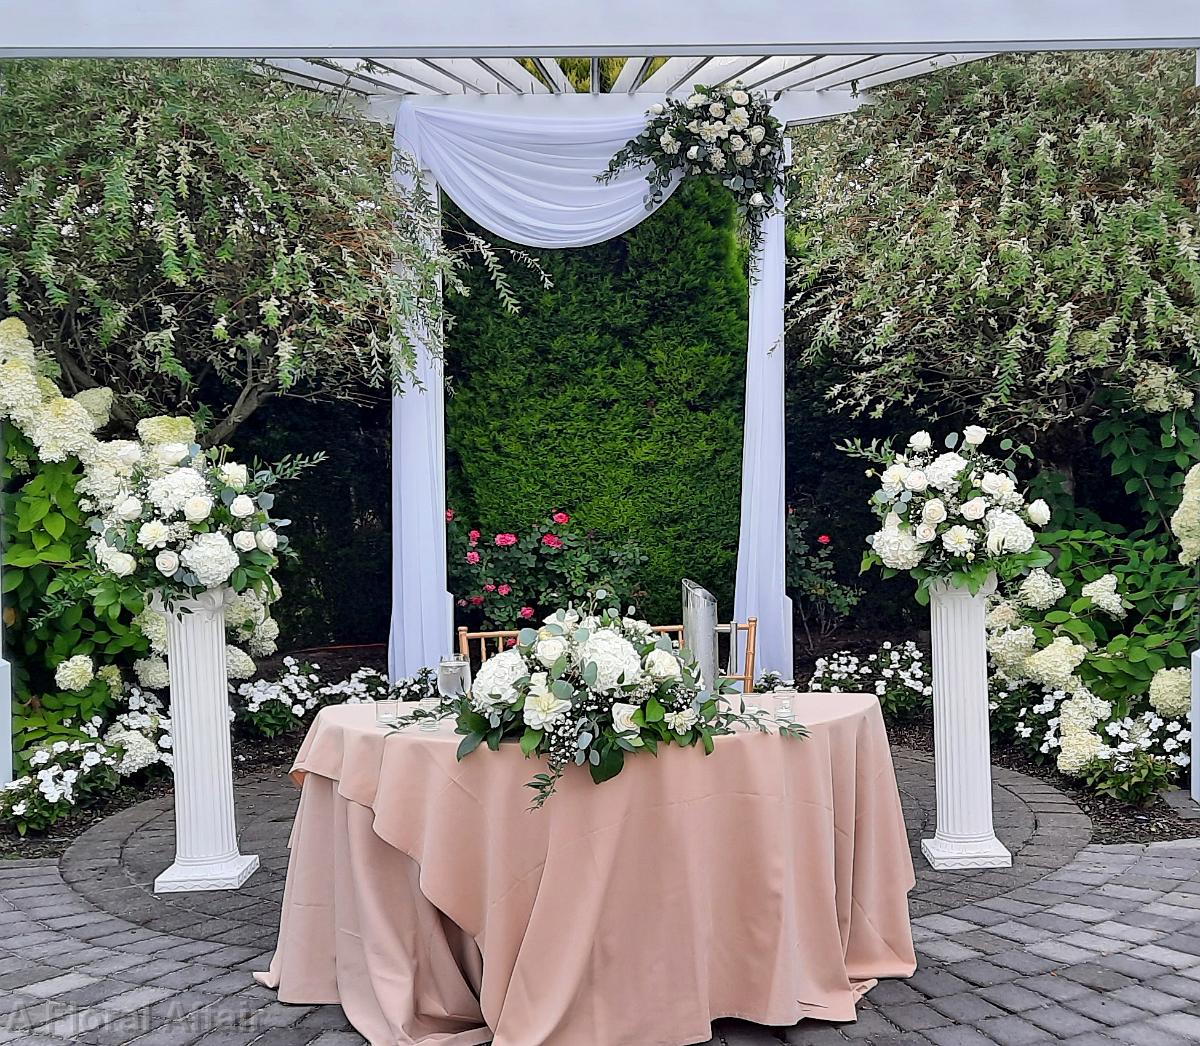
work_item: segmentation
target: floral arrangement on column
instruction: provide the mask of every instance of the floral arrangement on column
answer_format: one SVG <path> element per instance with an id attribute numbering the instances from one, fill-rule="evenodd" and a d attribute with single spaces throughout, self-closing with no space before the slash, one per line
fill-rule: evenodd
<path id="1" fill-rule="evenodd" d="M 941 579 L 978 594 L 993 573 L 1008 579 L 1049 563 L 1051 556 L 1036 546 L 1036 531 L 1050 522 L 1051 512 L 1044 500 L 1027 501 L 1013 474 L 1013 457 L 1001 461 L 980 449 L 988 434 L 982 426 L 970 425 L 961 433 L 951 433 L 944 440 L 945 451 L 935 450 L 932 435 L 922 430 L 911 436 L 904 450 L 896 451 L 890 442 L 848 445 L 845 450 L 874 463 L 867 473 L 881 482 L 870 503 L 883 525 L 869 537 L 862 568 L 880 566 L 886 578 L 905 571 L 918 580 L 918 601 L 927 602 L 930 585 Z M 1030 453 L 1005 439 L 1000 448 L 1009 453 Z"/>
<path id="2" fill-rule="evenodd" d="M 740 727 L 765 731 L 774 728 L 787 737 L 804 737 L 807 731 L 797 723 L 777 723 L 764 712 L 742 704 L 724 679 L 706 687 L 692 658 L 642 620 L 593 603 L 581 609 L 569 607 L 555 611 L 537 628 L 521 629 L 515 646 L 485 660 L 466 694 L 441 698 L 436 710 L 419 710 L 406 717 L 404 724 L 424 718 L 454 718 L 462 739 L 457 754 L 462 760 L 484 743 L 495 751 L 504 740 L 518 741 L 525 756 L 544 755 L 549 770 L 535 775 L 528 785 L 537 793 L 533 805 L 542 807 L 569 766 L 587 767 L 594 782 L 600 783 L 620 774 L 627 754 L 656 753 L 660 745 L 702 746 L 707 754 L 713 752 L 715 739 Z"/>
<path id="3" fill-rule="evenodd" d="M 717 181 L 731 192 L 748 229 L 752 259 L 760 242 L 762 222 L 775 206 L 776 195 L 783 183 L 783 124 L 772 115 L 767 97 L 736 84 L 714 87 L 696 85 L 690 97 L 651 105 L 645 130 L 616 153 L 600 180 L 608 181 L 627 168 L 647 167 L 647 206 L 657 205 L 677 177 L 702 176 Z"/>

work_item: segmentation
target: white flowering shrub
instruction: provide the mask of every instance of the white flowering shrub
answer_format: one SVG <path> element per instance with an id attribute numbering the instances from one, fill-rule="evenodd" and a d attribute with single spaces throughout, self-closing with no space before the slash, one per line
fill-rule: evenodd
<path id="1" fill-rule="evenodd" d="M 841 693 L 865 693 L 877 695 L 886 719 L 905 719 L 928 709 L 932 701 L 932 685 L 930 671 L 923 652 L 912 640 L 898 645 L 886 640 L 877 651 L 864 657 L 849 651 L 842 651 L 816 659 L 807 690 L 814 692 Z"/>
<path id="2" fill-rule="evenodd" d="M 1145 802 L 1182 773 L 1190 764 L 1190 670 L 1182 663 L 1187 649 L 1145 629 L 1146 618 L 1117 635 L 1134 606 L 1122 592 L 1119 578 L 1111 572 L 1096 575 L 1097 567 L 1089 563 L 1085 568 L 1091 579 L 1035 572 L 994 602 L 987 618 L 987 646 L 991 663 L 990 700 L 993 736 L 1023 748 L 1035 759 L 1053 761 L 1058 770 L 1100 793 L 1129 802 Z M 1059 548 L 1058 569 L 1076 562 L 1071 546 Z"/>
<path id="3" fill-rule="evenodd" d="M 878 477 L 880 485 L 870 504 L 882 522 L 881 529 L 869 537 L 863 567 L 880 566 L 886 578 L 905 571 L 918 580 L 917 600 L 926 602 L 930 584 L 940 579 L 977 593 L 993 572 L 1009 578 L 1051 562 L 1048 554 L 1036 547 L 1035 530 L 1049 523 L 1051 511 L 1041 498 L 1028 503 L 1013 474 L 1013 453 L 1029 452 L 1006 439 L 999 446 L 1011 455 L 1003 462 L 979 450 L 988 433 L 979 425 L 967 425 L 962 434 L 951 433 L 944 439 L 945 450 L 935 450 L 932 436 L 923 430 L 911 436 L 903 450 L 894 450 L 891 441 L 866 445 L 854 440 L 842 449 L 873 464 L 867 475 Z"/>
<path id="4" fill-rule="evenodd" d="M 1179 561 L 1182 565 L 1189 566 L 1200 562 L 1200 463 L 1196 463 L 1187 473 L 1183 484 L 1181 499 L 1178 506 L 1171 519 L 1171 529 L 1180 546 Z"/>
<path id="5" fill-rule="evenodd" d="M 714 87 L 697 85 L 687 99 L 672 99 L 650 106 L 646 128 L 615 155 L 601 180 L 608 180 L 627 168 L 646 168 L 650 203 L 657 203 L 679 175 L 708 177 L 730 190 L 747 225 L 752 253 L 760 241 L 763 219 L 772 212 L 783 177 L 783 125 L 772 115 L 769 101 L 761 93 L 748 91 L 738 82 Z"/>

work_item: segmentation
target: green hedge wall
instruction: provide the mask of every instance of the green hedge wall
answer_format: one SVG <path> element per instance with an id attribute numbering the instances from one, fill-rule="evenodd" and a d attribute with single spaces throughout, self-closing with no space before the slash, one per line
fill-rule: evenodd
<path id="1" fill-rule="evenodd" d="M 652 217 L 619 239 L 580 250 L 535 252 L 554 279 L 554 289 L 545 292 L 531 274 L 511 272 L 521 303 L 520 315 L 505 314 L 480 273 L 467 274 L 473 293 L 448 302 L 456 321 L 448 338 L 447 362 L 453 385 L 447 408 L 449 496 L 461 513 L 488 529 L 517 528 L 561 507 L 598 531 L 637 540 L 649 557 L 643 611 L 652 618 L 675 621 L 679 614 L 679 579 L 688 575 L 716 592 L 723 612 L 731 612 L 737 538 L 748 285 L 731 198 L 720 188 L 689 182 Z"/>

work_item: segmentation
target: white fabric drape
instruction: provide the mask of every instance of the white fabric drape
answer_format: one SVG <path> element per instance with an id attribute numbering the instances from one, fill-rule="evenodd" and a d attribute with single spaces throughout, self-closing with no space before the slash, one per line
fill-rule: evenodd
<path id="1" fill-rule="evenodd" d="M 648 216 L 644 173 L 629 170 L 606 184 L 595 180 L 614 154 L 645 127 L 645 96 L 521 96 L 422 97 L 402 101 L 396 119 L 396 148 L 411 155 L 467 214 L 495 235 L 536 248 L 564 248 L 598 243 L 623 233 Z M 751 288 L 744 460 L 752 465 L 744 478 L 735 616 L 759 618 L 759 664 L 762 670 L 791 671 L 791 617 L 783 587 L 782 347 L 771 357 L 783 326 L 783 230 L 779 226 L 777 248 L 768 244 L 759 278 Z M 393 679 L 413 674 L 451 648 L 452 606 L 445 590 L 444 405 L 440 363 L 421 352 L 423 390 L 396 397 L 393 402 L 393 604 L 389 664 Z M 758 386 L 764 379 L 778 384 L 760 397 Z M 777 411 L 778 417 L 763 418 L 762 411 Z"/>
<path id="2" fill-rule="evenodd" d="M 792 605 L 786 593 L 785 576 L 786 530 L 785 477 L 785 380 L 784 329 L 786 238 L 783 194 L 779 195 L 775 212 L 765 220 L 762 239 L 756 257 L 756 282 L 752 284 L 750 296 L 740 525 L 733 619 L 744 622 L 751 616 L 758 617 L 756 664 L 762 672 L 777 672 L 785 679 L 793 678 Z"/>

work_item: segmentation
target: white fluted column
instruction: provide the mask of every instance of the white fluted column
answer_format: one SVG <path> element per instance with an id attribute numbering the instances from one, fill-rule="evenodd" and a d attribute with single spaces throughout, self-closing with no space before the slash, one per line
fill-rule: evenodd
<path id="1" fill-rule="evenodd" d="M 258 866 L 258 857 L 238 853 L 233 793 L 225 631 L 225 607 L 232 593 L 221 587 L 179 604 L 176 613 L 167 613 L 174 776 L 176 844 L 175 861 L 155 879 L 155 893 L 234 889 L 240 887 Z"/>
<path id="2" fill-rule="evenodd" d="M 986 597 L 996 589 L 994 576 L 976 596 L 947 582 L 936 582 L 931 588 L 936 794 L 936 836 L 922 841 L 922 852 L 936 870 L 1011 866 L 1011 855 L 994 834 L 992 808 L 987 662 L 985 639 Z"/>

